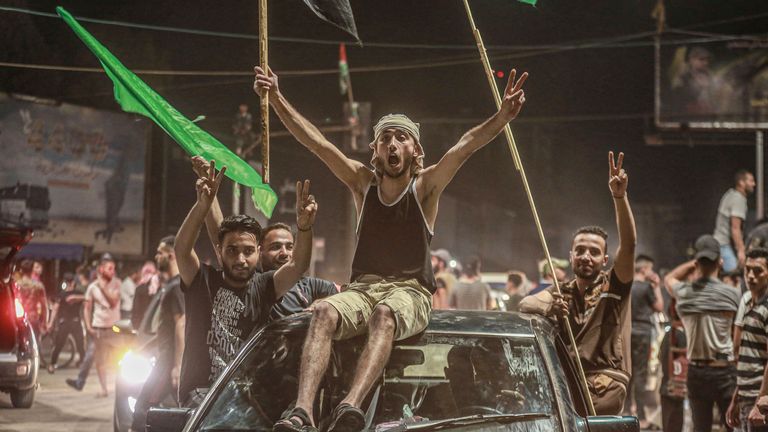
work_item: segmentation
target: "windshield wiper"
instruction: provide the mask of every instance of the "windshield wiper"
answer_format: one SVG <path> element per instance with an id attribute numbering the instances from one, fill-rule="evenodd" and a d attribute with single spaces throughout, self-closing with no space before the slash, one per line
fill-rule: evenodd
<path id="1" fill-rule="evenodd" d="M 441 420 L 429 421 L 407 424 L 401 424 L 385 430 L 384 432 L 417 431 L 430 431 L 439 430 L 448 427 L 488 423 L 499 423 L 503 424 L 549 418 L 551 415 L 544 413 L 522 413 L 518 414 L 480 414 Z"/>

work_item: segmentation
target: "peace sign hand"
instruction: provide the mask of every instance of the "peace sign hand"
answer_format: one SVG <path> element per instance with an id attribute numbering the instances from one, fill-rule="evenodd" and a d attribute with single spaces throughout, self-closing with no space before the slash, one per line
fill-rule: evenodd
<path id="1" fill-rule="evenodd" d="M 510 73 L 509 79 L 502 97 L 502 102 L 499 113 L 507 123 L 508 122 L 516 118 L 525 102 L 524 90 L 521 89 L 529 74 L 525 71 L 515 83 L 516 73 L 516 69 L 512 69 Z"/>
<path id="2" fill-rule="evenodd" d="M 314 223 L 318 207 L 318 203 L 315 201 L 315 197 L 309 193 L 310 185 L 310 180 L 304 180 L 303 185 L 301 181 L 297 181 L 296 188 L 296 204 L 297 228 L 301 231 L 307 231 L 311 229 Z"/>
<path id="3" fill-rule="evenodd" d="M 203 174 L 196 182 L 197 200 L 200 204 L 204 205 L 206 208 L 210 208 L 218 190 L 227 168 L 224 165 L 217 175 L 215 168 L 215 161 L 211 160 L 208 168 L 208 172 Z"/>
<path id="4" fill-rule="evenodd" d="M 628 175 L 622 167 L 623 165 L 624 153 L 620 151 L 617 162 L 615 159 L 613 151 L 610 151 L 608 156 L 609 160 L 609 188 L 614 198 L 624 198 L 627 189 L 628 181 Z"/>

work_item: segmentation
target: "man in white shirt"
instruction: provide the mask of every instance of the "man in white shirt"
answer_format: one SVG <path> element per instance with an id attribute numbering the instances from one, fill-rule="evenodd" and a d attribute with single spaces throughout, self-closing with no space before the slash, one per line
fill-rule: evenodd
<path id="1" fill-rule="evenodd" d="M 108 397 L 106 381 L 106 365 L 113 342 L 112 329 L 113 324 L 120 320 L 120 279 L 115 277 L 115 260 L 110 254 L 104 253 L 100 260 L 97 279 L 88 286 L 85 296 L 84 313 L 84 321 L 89 337 L 89 344 L 88 351 L 82 365 L 77 379 L 66 379 L 67 384 L 79 391 L 84 387 L 91 365 L 95 361 L 97 372 L 101 387 L 98 397 Z"/>

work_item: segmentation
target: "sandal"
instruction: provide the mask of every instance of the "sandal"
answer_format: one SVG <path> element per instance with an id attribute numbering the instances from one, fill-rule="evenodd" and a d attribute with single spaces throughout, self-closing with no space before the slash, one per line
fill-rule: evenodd
<path id="1" fill-rule="evenodd" d="M 273 425 L 272 432 L 317 432 L 317 428 L 313 426 L 308 414 L 303 408 L 295 407 L 288 411 L 284 412 L 282 417 Z M 298 418 L 299 420 L 293 419 Z"/>
<path id="2" fill-rule="evenodd" d="M 361 432 L 365 427 L 366 422 L 365 415 L 362 410 L 347 403 L 342 403 L 334 409 L 332 420 L 326 432 Z"/>

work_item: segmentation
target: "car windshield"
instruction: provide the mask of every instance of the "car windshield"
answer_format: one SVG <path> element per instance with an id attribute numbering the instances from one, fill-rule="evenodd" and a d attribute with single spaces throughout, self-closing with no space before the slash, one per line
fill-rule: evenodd
<path id="1" fill-rule="evenodd" d="M 472 416 L 474 425 L 485 419 L 509 430 L 559 430 L 553 415 L 553 396 L 545 366 L 534 339 L 521 337 L 486 337 L 428 334 L 395 345 L 382 378 L 375 385 L 361 408 L 368 412 L 369 430 L 384 431 L 390 429 L 397 430 L 429 422 Z M 303 342 L 303 332 L 284 333 L 265 332 L 216 395 L 199 426 L 199 430 L 210 431 L 240 430 L 269 431 L 285 410 L 296 401 L 298 372 Z M 343 398 L 350 385 L 365 338 L 357 338 L 349 341 L 335 342 L 328 370 L 322 381 L 315 406 L 315 419 L 323 427 L 333 409 Z M 505 414 L 526 414 L 522 416 L 510 416 Z"/>

